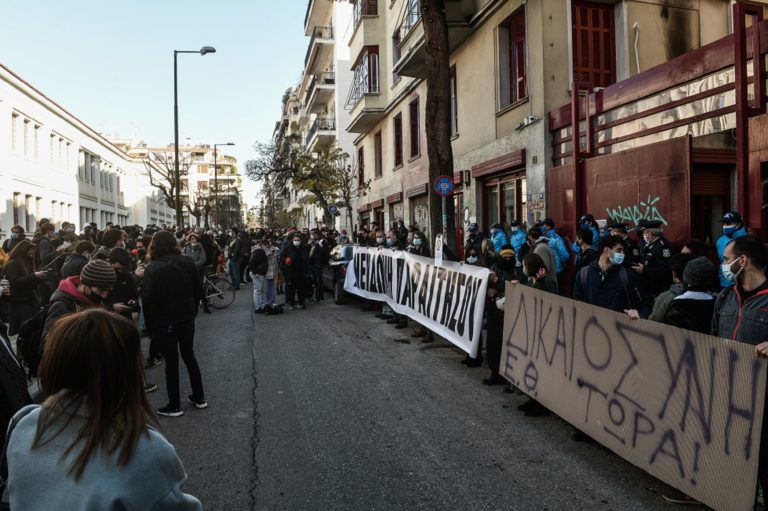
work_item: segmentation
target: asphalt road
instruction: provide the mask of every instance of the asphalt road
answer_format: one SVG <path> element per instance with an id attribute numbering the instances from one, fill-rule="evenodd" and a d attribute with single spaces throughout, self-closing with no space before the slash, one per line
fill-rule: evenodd
<path id="1" fill-rule="evenodd" d="M 555 416 L 529 419 L 516 409 L 526 398 L 480 384 L 488 369 L 461 366 L 462 353 L 439 341 L 425 346 L 409 339 L 410 330 L 398 330 L 354 306 L 336 306 L 330 301 L 278 316 L 256 316 L 250 312 L 250 287 L 246 285 L 231 308 L 198 317 L 196 350 L 202 369 L 209 407 L 206 411 L 187 408 L 184 417 L 160 419 L 166 435 L 176 447 L 189 476 L 185 491 L 199 497 L 207 510 L 391 510 L 442 509 L 462 510 L 601 509 L 666 510 L 675 509 L 660 498 L 666 486 L 602 447 L 571 441 L 572 428 Z M 149 379 L 161 385 L 150 398 L 157 407 L 165 404 L 163 365 L 149 372 Z M 182 396 L 189 391 L 183 374 Z"/>

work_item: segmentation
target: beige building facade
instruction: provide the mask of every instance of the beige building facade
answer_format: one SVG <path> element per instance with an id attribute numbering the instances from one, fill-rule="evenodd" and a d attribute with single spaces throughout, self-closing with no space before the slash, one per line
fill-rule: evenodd
<path id="1" fill-rule="evenodd" d="M 625 0 L 598 2 L 551 0 L 446 0 L 450 44 L 455 198 L 458 234 L 462 237 L 469 223 L 477 222 L 486 233 L 492 224 L 520 220 L 530 225 L 547 216 L 547 172 L 553 165 L 551 135 L 546 124 L 547 113 L 570 102 L 573 81 L 581 92 L 606 87 L 729 34 L 731 0 Z M 423 121 L 426 98 L 424 37 L 417 0 L 374 1 L 357 0 L 349 44 L 354 77 L 346 105 L 351 114 L 347 130 L 356 135 L 355 144 L 361 179 L 372 179 L 371 192 L 358 207 L 360 224 L 390 224 L 397 218 L 425 227 L 428 217 L 426 194 L 430 192 Z"/>

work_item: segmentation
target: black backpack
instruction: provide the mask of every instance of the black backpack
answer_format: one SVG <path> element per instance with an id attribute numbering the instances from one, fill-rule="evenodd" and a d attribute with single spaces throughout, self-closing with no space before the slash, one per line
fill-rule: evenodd
<path id="1" fill-rule="evenodd" d="M 17 354 L 22 360 L 28 368 L 28 378 L 37 377 L 37 373 L 41 359 L 41 350 L 43 342 L 42 335 L 44 330 L 46 318 L 52 302 L 49 302 L 28 319 L 21 323 L 17 340 Z"/>

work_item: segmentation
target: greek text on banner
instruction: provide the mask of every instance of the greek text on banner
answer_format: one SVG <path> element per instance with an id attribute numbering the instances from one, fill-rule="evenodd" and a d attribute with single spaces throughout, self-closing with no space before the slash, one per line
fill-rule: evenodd
<path id="1" fill-rule="evenodd" d="M 386 301 L 395 312 L 409 317 L 445 338 L 472 356 L 476 356 L 479 343 L 489 270 L 485 268 L 445 261 L 441 267 L 437 267 L 432 259 L 410 254 L 406 252 L 364 247 L 354 247 L 353 260 L 348 264 L 344 287 L 346 291 L 372 300 Z"/>
<path id="2" fill-rule="evenodd" d="M 715 509 L 751 510 L 755 494 L 763 409 L 766 395 L 766 363 L 755 358 L 753 346 L 643 320 L 632 321 L 625 315 L 519 285 L 507 284 L 501 373 L 511 382 L 563 418 L 621 456 L 649 473 Z"/>

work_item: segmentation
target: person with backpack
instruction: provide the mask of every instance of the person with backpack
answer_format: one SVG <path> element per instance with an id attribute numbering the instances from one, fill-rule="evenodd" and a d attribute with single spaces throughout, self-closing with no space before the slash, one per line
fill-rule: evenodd
<path id="1" fill-rule="evenodd" d="M 205 398 L 201 373 L 193 349 L 195 329 L 195 320 L 199 302 L 203 295 L 202 285 L 193 261 L 189 258 L 181 255 L 181 249 L 173 233 L 165 230 L 155 233 L 149 246 L 148 255 L 150 261 L 144 272 L 142 292 L 142 302 L 146 325 L 152 339 L 159 344 L 166 365 L 165 370 L 167 391 L 169 401 L 167 405 L 157 410 L 158 414 L 170 417 L 180 417 L 184 413 L 181 409 L 179 385 L 179 354 L 183 360 L 188 372 L 192 393 L 186 399 L 198 409 L 206 408 L 208 404 Z"/>
<path id="2" fill-rule="evenodd" d="M 22 323 L 33 316 L 37 309 L 37 301 L 35 293 L 39 284 L 47 279 L 47 271 L 35 271 L 34 259 L 36 251 L 36 246 L 27 240 L 23 240 L 14 246 L 3 269 L 3 273 L 9 282 L 11 290 L 8 298 L 9 306 L 9 335 L 13 336 L 18 333 Z"/>
<path id="3" fill-rule="evenodd" d="M 624 246 L 620 237 L 614 236 L 602 237 L 598 243 L 598 259 L 581 269 L 575 280 L 573 299 L 619 312 L 639 309 L 642 300 L 637 288 L 636 279 L 633 272 L 629 271 L 623 266 L 624 258 Z"/>
<path id="4" fill-rule="evenodd" d="M 717 270 L 707 257 L 701 256 L 690 261 L 683 272 L 684 293 L 674 298 L 670 304 L 663 320 L 665 324 L 702 333 L 709 334 L 711 330 L 711 318 L 713 317 L 715 300 L 714 296 L 709 292 L 716 277 Z"/>
<path id="5" fill-rule="evenodd" d="M 40 385 L 44 399 L 42 406 L 32 405 L 21 409 L 13 418 L 6 451 L 9 508 L 20 511 L 138 509 L 199 511 L 203 507 L 197 499 L 180 491 L 187 476 L 174 448 L 159 431 L 159 425 L 141 388 L 143 375 L 140 336 L 136 326 L 127 319 L 100 309 L 93 309 L 70 315 L 56 323 L 47 342 L 40 369 Z"/>
<path id="6" fill-rule="evenodd" d="M 49 307 L 45 316 L 45 320 L 41 338 L 41 347 L 38 352 L 42 353 L 47 335 L 55 323 L 63 316 L 89 308 L 99 307 L 113 289 L 117 278 L 114 269 L 107 261 L 99 259 L 93 259 L 85 265 L 79 276 L 70 277 L 61 281 L 58 288 L 51 297 Z"/>

